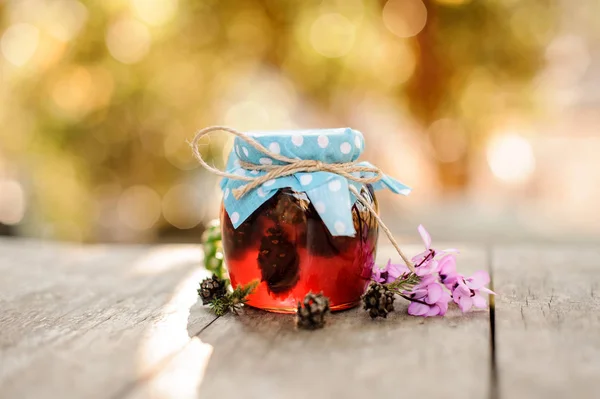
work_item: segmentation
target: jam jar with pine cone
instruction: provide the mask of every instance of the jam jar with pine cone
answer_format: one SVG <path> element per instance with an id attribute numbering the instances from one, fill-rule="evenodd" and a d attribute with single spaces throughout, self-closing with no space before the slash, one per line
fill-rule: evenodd
<path id="1" fill-rule="evenodd" d="M 371 185 L 327 171 L 313 171 L 284 175 L 267 181 L 240 196 L 234 194 L 235 190 L 247 184 L 247 180 L 224 178 L 221 184 L 223 199 L 220 218 L 225 263 L 233 286 L 244 285 L 256 280 L 261 282 L 248 298 L 248 305 L 274 312 L 295 313 L 298 303 L 310 292 L 328 297 L 331 311 L 341 310 L 356 306 L 368 284 L 376 254 L 378 234 L 378 224 L 376 218 L 362 202 L 368 203 L 373 211 L 378 212 L 378 204 L 373 189 L 387 188 L 397 193 L 407 194 L 408 187 L 387 176 Z M 273 132 L 250 132 L 246 134 L 271 152 L 293 159 L 307 159 L 334 164 L 346 164 L 355 162 L 365 146 L 361 132 L 347 128 Z M 227 170 L 231 175 L 256 178 L 268 172 L 252 165 L 285 165 L 281 161 L 272 158 L 241 137 L 236 137 L 227 165 Z M 360 202 L 349 190 L 351 184 L 361 197 Z M 352 176 L 365 177 L 364 171 L 356 171 Z M 358 164 L 373 167 L 365 161 Z"/>

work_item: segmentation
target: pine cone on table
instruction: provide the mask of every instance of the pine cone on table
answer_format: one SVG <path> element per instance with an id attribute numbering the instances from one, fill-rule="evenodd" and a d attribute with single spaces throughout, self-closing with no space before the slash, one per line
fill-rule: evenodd
<path id="1" fill-rule="evenodd" d="M 220 279 L 215 275 L 202 281 L 198 290 L 198 293 L 202 300 L 203 305 L 207 305 L 214 299 L 223 297 L 226 293 L 226 286 L 224 281 Z"/>
<path id="2" fill-rule="evenodd" d="M 305 297 L 302 303 L 298 301 L 297 318 L 297 327 L 305 329 L 315 329 L 322 328 L 325 323 L 325 315 L 329 310 L 329 299 L 322 294 L 323 293 L 317 294 L 308 293 Z"/>
<path id="3" fill-rule="evenodd" d="M 373 281 L 361 298 L 364 305 L 364 309 L 368 311 L 371 318 L 381 317 L 386 318 L 388 313 L 394 310 L 394 304 L 395 297 L 393 292 L 383 285 Z"/>

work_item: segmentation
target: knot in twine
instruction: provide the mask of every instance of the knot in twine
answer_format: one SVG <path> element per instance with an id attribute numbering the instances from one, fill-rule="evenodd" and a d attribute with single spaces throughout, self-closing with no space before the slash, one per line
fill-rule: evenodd
<path id="1" fill-rule="evenodd" d="M 232 190 L 234 197 L 239 200 L 242 196 L 270 180 L 280 177 L 292 175 L 299 172 L 316 172 L 323 171 L 333 173 L 359 183 L 366 184 L 378 182 L 384 177 L 381 170 L 373 166 L 358 165 L 356 161 L 343 163 L 326 163 L 316 160 L 302 160 L 287 157 L 269 150 L 252 137 L 235 129 L 223 126 L 211 126 L 198 131 L 190 143 L 194 156 L 203 167 L 216 175 L 236 180 L 246 181 L 249 183 Z M 255 177 L 243 176 L 222 171 L 211 166 L 204 160 L 198 148 L 200 139 L 213 131 L 226 131 L 238 137 L 260 152 L 271 158 L 284 163 L 283 165 L 263 164 L 256 164 L 240 160 L 240 166 L 246 170 L 268 171 L 264 175 Z M 410 270 L 415 273 L 414 265 L 404 254 L 399 247 L 391 232 L 386 226 L 378 214 L 368 201 L 363 198 L 354 186 L 348 185 L 349 189 L 355 196 L 370 212 L 374 217 Z M 360 177 L 359 172 L 369 172 L 374 175 L 367 177 Z"/>

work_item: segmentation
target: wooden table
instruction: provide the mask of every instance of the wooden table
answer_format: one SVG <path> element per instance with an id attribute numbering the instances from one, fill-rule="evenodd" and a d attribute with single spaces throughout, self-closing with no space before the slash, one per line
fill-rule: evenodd
<path id="1" fill-rule="evenodd" d="M 322 398 L 398 398 L 402 397 L 441 398 L 600 398 L 600 247 L 525 245 L 485 247 L 460 243 L 459 268 L 466 272 L 487 268 L 493 275 L 493 287 L 499 294 L 489 310 L 462 315 L 454 309 L 444 318 L 419 319 L 406 314 L 407 304 L 398 299 L 395 313 L 388 318 L 372 321 L 360 308 L 328 316 L 327 328 L 312 332 L 295 329 L 293 316 L 271 314 L 248 308 L 239 316 L 216 317 L 197 302 L 196 288 L 207 273 L 200 269 L 202 255 L 198 245 L 134 246 L 83 246 L 4 239 L 0 241 L 0 398 L 9 398 Z M 388 246 L 380 249 L 381 260 L 393 254 Z M 408 245 L 406 251 L 413 254 L 421 248 Z"/>

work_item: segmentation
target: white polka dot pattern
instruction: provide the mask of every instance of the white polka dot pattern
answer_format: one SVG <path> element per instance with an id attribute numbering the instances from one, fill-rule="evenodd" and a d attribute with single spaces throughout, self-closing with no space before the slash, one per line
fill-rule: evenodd
<path id="1" fill-rule="evenodd" d="M 293 135 L 291 139 L 292 143 L 296 146 L 299 147 L 303 145 L 304 139 L 302 135 Z"/>
<path id="2" fill-rule="evenodd" d="M 312 175 L 308 174 L 307 174 L 300 176 L 300 183 L 304 186 L 305 186 L 311 183 L 313 179 Z"/>
<path id="3" fill-rule="evenodd" d="M 348 154 L 351 152 L 352 148 L 351 144 L 347 142 L 345 142 L 340 145 L 340 151 L 344 154 Z"/>
<path id="4" fill-rule="evenodd" d="M 335 192 L 339 191 L 341 187 L 341 182 L 337 179 L 330 181 L 328 185 L 330 191 Z"/>
<path id="5" fill-rule="evenodd" d="M 324 135 L 320 135 L 317 139 L 317 140 L 319 147 L 324 148 L 328 147 L 329 141 L 328 137 Z"/>
<path id="6" fill-rule="evenodd" d="M 273 142 L 273 143 L 270 144 L 269 147 L 268 147 L 271 152 L 278 154 L 280 153 L 280 147 L 278 143 Z"/>
<path id="7" fill-rule="evenodd" d="M 268 198 L 276 193 L 278 189 L 288 187 L 307 196 L 332 235 L 337 236 L 346 236 L 355 234 L 352 218 L 351 205 L 354 201 L 347 188 L 350 183 L 359 189 L 361 185 L 347 180 L 343 177 L 327 172 L 302 172 L 269 180 L 254 190 L 237 199 L 231 194 L 233 189 L 238 188 L 247 183 L 236 179 L 224 179 L 222 184 L 224 205 L 235 228 L 255 212 Z M 295 159 L 311 159 L 329 163 L 351 162 L 357 160 L 366 144 L 361 133 L 348 128 L 338 129 L 311 129 L 300 131 L 266 132 L 255 132 L 251 136 L 271 152 Z M 271 165 L 281 163 L 262 153 L 240 138 L 236 136 L 227 166 L 228 172 L 242 176 L 264 176 L 267 171 L 248 170 L 241 167 L 240 159 L 254 164 Z M 383 180 L 372 185 L 375 189 L 390 188 L 393 192 L 406 195 L 410 189 L 388 176 Z M 373 173 L 361 172 L 351 172 L 354 177 L 369 177 Z"/>

